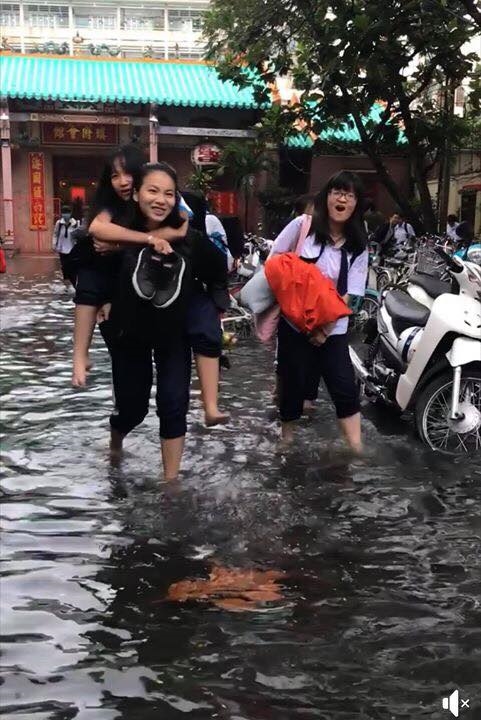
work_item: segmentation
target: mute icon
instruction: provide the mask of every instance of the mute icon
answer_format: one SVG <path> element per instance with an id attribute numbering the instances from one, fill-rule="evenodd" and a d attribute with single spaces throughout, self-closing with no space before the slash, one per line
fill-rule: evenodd
<path id="1" fill-rule="evenodd" d="M 459 715 L 459 703 L 460 701 L 459 696 L 459 692 L 460 691 L 456 690 L 448 697 L 443 698 L 442 702 L 442 706 L 444 710 L 449 710 L 453 716 L 457 718 Z M 469 708 L 469 699 L 465 700 L 461 699 L 461 708 Z"/>

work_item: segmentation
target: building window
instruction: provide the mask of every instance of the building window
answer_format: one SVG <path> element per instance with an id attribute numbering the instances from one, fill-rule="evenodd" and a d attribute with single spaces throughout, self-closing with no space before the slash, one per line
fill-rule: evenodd
<path id="1" fill-rule="evenodd" d="M 115 9 L 111 7 L 93 7 L 74 7 L 74 27 L 77 29 L 102 30 L 117 30 L 117 15 Z"/>
<path id="2" fill-rule="evenodd" d="M 27 5 L 25 8 L 25 24 L 31 28 L 57 28 L 68 27 L 69 23 L 68 6 L 50 5 Z"/>
<path id="3" fill-rule="evenodd" d="M 202 11 L 195 9 L 188 8 L 184 9 L 168 9 L 168 16 L 169 30 L 176 32 L 200 32 L 202 23 Z"/>
<path id="4" fill-rule="evenodd" d="M 159 9 L 135 8 L 122 8 L 122 29 L 126 31 L 144 30 L 157 31 L 163 31 L 165 28 L 165 18 L 163 10 Z"/>
<path id="5" fill-rule="evenodd" d="M 0 7 L 0 26 L 5 27 L 15 27 L 19 26 L 20 20 L 20 10 L 19 5 L 2 3 Z"/>

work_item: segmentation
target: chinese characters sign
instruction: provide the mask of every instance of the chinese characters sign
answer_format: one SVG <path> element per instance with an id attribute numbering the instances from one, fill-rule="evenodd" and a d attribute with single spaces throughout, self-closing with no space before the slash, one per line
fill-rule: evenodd
<path id="1" fill-rule="evenodd" d="M 233 216 L 238 214 L 238 203 L 236 193 L 231 191 L 213 191 L 209 194 L 209 198 L 216 213 L 222 215 Z"/>
<path id="2" fill-rule="evenodd" d="M 212 143 L 204 143 L 198 145 L 192 150 L 191 157 L 192 163 L 197 166 L 212 165 L 217 165 L 219 164 L 222 152 L 221 148 Z"/>
<path id="3" fill-rule="evenodd" d="M 92 123 L 54 123 L 46 122 L 41 124 L 42 130 L 42 140 L 44 144 L 109 145 L 118 145 L 118 125 L 99 125 Z"/>
<path id="4" fill-rule="evenodd" d="M 29 153 L 30 194 L 30 230 L 45 230 L 46 226 L 45 178 L 44 158 L 44 154 L 39 152 Z"/>

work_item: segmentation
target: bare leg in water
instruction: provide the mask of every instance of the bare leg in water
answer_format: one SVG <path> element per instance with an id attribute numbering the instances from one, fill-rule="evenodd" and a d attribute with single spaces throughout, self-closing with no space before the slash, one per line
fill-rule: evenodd
<path id="1" fill-rule="evenodd" d="M 218 357 L 209 357 L 197 354 L 195 357 L 200 384 L 204 408 L 205 424 L 209 427 L 228 422 L 229 415 L 220 411 L 218 405 L 218 396 L 220 369 Z"/>
<path id="2" fill-rule="evenodd" d="M 75 310 L 73 363 L 72 384 L 75 387 L 83 387 L 86 385 L 87 375 L 91 367 L 91 363 L 89 357 L 89 350 L 96 321 L 97 311 L 97 307 L 85 305 L 76 305 Z"/>
<path id="3" fill-rule="evenodd" d="M 171 439 L 161 439 L 161 451 L 164 474 L 164 479 L 167 481 L 172 481 L 178 478 L 184 446 L 185 436 Z"/>
<path id="4" fill-rule="evenodd" d="M 361 416 L 359 412 L 353 415 L 345 418 L 339 419 L 339 424 L 344 437 L 349 446 L 354 453 L 361 454 L 363 450 L 363 446 L 361 436 Z"/>

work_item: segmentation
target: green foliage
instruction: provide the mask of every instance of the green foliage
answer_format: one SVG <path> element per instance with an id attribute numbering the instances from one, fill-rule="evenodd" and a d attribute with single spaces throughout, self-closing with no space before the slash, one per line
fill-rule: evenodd
<path id="1" fill-rule="evenodd" d="M 447 133 L 453 134 L 454 144 L 461 143 L 464 130 L 457 119 L 449 117 L 439 102 L 437 88 L 443 88 L 447 81 L 457 85 L 473 71 L 474 57 L 462 54 L 464 45 L 474 34 L 474 23 L 461 0 L 350 0 L 266 0 L 212 0 L 204 25 L 204 32 L 208 40 L 208 57 L 214 60 L 222 77 L 243 86 L 253 82 L 258 99 L 267 102 L 269 98 L 269 85 L 279 75 L 291 74 L 295 88 L 301 93 L 300 103 L 288 110 L 290 121 L 293 114 L 309 123 L 317 134 L 329 127 L 339 126 L 350 118 L 360 133 L 363 152 L 368 154 L 381 179 L 397 203 L 407 212 L 413 214 L 413 209 L 387 173 L 382 157 L 382 146 L 393 141 L 393 127 L 401 126 L 408 140 L 406 147 L 427 225 L 433 226 L 434 220 L 426 179 L 429 166 L 435 162 Z M 378 120 L 365 125 L 362 120 L 380 98 L 387 105 Z M 283 126 L 278 110 L 275 127 Z"/>
<path id="2" fill-rule="evenodd" d="M 270 186 L 265 190 L 256 194 L 263 208 L 265 231 L 269 237 L 274 237 L 284 228 L 292 215 L 293 207 L 298 195 L 293 193 L 291 189 L 275 186 Z"/>
<path id="3" fill-rule="evenodd" d="M 187 180 L 187 185 L 190 189 L 200 191 L 206 196 L 213 187 L 216 178 L 219 173 L 217 169 L 208 169 L 201 167 L 195 167 L 195 168 Z"/>
<path id="4" fill-rule="evenodd" d="M 227 144 L 222 151 L 219 174 L 224 174 L 227 170 L 233 178 L 236 188 L 247 194 L 251 194 L 253 179 L 257 174 L 263 170 L 267 170 L 273 165 L 266 152 L 264 142 L 257 141 L 252 143 L 235 141 Z"/>

